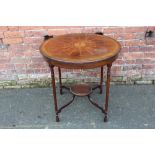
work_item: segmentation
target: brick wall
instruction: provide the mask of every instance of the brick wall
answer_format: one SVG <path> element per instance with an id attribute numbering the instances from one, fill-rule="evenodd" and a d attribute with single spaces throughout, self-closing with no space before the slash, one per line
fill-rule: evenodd
<path id="1" fill-rule="evenodd" d="M 122 44 L 122 49 L 118 59 L 114 64 L 112 68 L 112 82 L 119 83 L 125 83 L 129 84 L 140 83 L 154 83 L 155 77 L 155 35 L 153 38 L 149 38 L 145 40 L 144 36 L 147 29 L 155 31 L 155 26 L 149 27 L 83 27 L 78 26 L 74 27 L 48 26 L 0 26 L 0 88 L 6 87 L 25 87 L 30 86 L 34 87 L 40 84 L 40 86 L 49 85 L 50 72 L 47 64 L 44 60 L 42 56 L 39 51 L 39 47 L 43 40 L 43 36 L 48 35 L 59 35 L 69 33 L 79 33 L 88 32 L 88 33 L 100 31 L 104 32 L 104 36 L 105 35 L 112 37 L 118 40 Z M 94 70 L 63 70 L 63 77 L 64 81 L 68 80 L 81 80 L 85 79 L 87 81 L 98 81 L 99 73 L 99 69 Z M 104 73 L 106 70 L 105 66 Z"/>

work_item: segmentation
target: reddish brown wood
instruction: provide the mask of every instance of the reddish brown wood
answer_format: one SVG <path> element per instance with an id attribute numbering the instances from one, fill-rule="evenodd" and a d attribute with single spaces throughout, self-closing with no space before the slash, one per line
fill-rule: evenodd
<path id="1" fill-rule="evenodd" d="M 108 108 L 109 94 L 110 88 L 110 76 L 111 68 L 112 64 L 108 64 L 107 67 L 107 75 L 106 88 L 106 93 L 105 106 L 105 113 L 104 122 L 107 122 L 107 118 Z"/>
<path id="2" fill-rule="evenodd" d="M 70 90 L 74 95 L 79 96 L 85 96 L 89 95 L 92 91 L 92 89 L 90 85 L 86 84 L 76 84 L 72 86 L 71 86 Z"/>
<path id="3" fill-rule="evenodd" d="M 62 90 L 62 86 L 61 73 L 61 69 L 62 68 L 58 67 L 59 79 L 59 86 L 60 94 L 62 95 L 63 94 Z"/>
<path id="4" fill-rule="evenodd" d="M 111 62 L 115 60 L 120 50 L 120 44 L 116 41 L 113 39 L 109 37 L 95 34 L 87 34 L 83 33 L 79 34 L 78 33 L 76 34 L 68 34 L 54 37 L 43 42 L 43 43 L 40 48 L 40 50 L 44 56 L 50 59 L 52 64 L 56 66 L 67 68 L 93 68 L 105 65 L 105 61 L 107 62 Z"/>
<path id="5" fill-rule="evenodd" d="M 101 68 L 100 81 L 100 94 L 102 94 L 103 90 L 103 65 Z"/>
<path id="6" fill-rule="evenodd" d="M 53 90 L 54 104 L 55 108 L 56 118 L 56 122 L 59 122 L 60 120 L 57 112 L 58 112 L 57 98 L 56 93 L 55 79 L 54 70 L 54 66 L 50 65 L 49 66 L 51 70 L 51 72 L 52 84 Z"/>
<path id="7" fill-rule="evenodd" d="M 58 113 L 73 102 L 75 95 L 79 96 L 86 95 L 88 96 L 88 98 L 92 104 L 101 110 L 105 115 L 104 119 L 105 123 L 107 121 L 108 105 L 110 86 L 110 70 L 113 62 L 116 59 L 121 48 L 120 44 L 115 40 L 109 37 L 101 35 L 96 34 L 92 34 L 84 33 L 82 34 L 68 34 L 54 37 L 44 41 L 41 46 L 40 49 L 41 52 L 45 57 L 50 66 L 51 70 L 51 74 L 53 90 L 54 101 L 55 107 L 56 117 L 56 121 L 59 121 L 59 118 Z M 59 75 L 60 89 L 60 93 L 62 93 L 62 88 L 68 88 L 64 86 L 62 86 L 61 77 L 61 72 L 60 67 L 62 68 L 77 69 L 87 69 L 92 68 L 101 67 L 101 75 L 100 86 L 93 88 L 93 90 L 99 87 L 100 89 L 100 93 L 102 93 L 103 75 L 103 66 L 107 64 L 107 73 L 106 90 L 105 109 L 101 107 L 91 99 L 89 94 L 90 92 L 90 87 L 72 87 L 71 90 L 74 95 L 72 100 L 58 110 L 57 103 L 56 93 L 55 80 L 53 67 L 56 66 L 58 67 Z M 83 90 L 83 94 L 81 93 Z"/>

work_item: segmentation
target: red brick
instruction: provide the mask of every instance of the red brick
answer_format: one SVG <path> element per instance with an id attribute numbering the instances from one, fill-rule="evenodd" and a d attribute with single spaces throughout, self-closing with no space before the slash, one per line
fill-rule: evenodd
<path id="1" fill-rule="evenodd" d="M 48 31 L 48 35 L 62 35 L 68 33 L 68 30 L 66 29 L 49 29 Z"/>
<path id="2" fill-rule="evenodd" d="M 8 27 L 6 26 L 0 26 L 0 31 L 3 31 L 1 32 L 6 31 L 8 30 Z"/>
<path id="3" fill-rule="evenodd" d="M 3 32 L 0 32 L 0 38 L 4 38 Z M 0 42 L 0 43 L 2 43 Z M 1 40 L 0 40 L 1 41 Z"/>
<path id="4" fill-rule="evenodd" d="M 129 52 L 129 47 L 122 47 L 121 50 L 121 52 L 125 53 L 123 52 Z"/>
<path id="5" fill-rule="evenodd" d="M 24 56 L 23 52 L 18 52 L 20 51 L 16 52 L 12 52 L 11 54 L 11 57 L 20 57 Z"/>
<path id="6" fill-rule="evenodd" d="M 134 70 L 130 70 L 126 71 L 126 74 L 125 74 L 127 78 L 129 81 L 132 80 L 137 80 L 138 79 L 139 80 L 141 78 L 142 74 L 142 68 L 141 70 L 137 70 L 133 69 Z"/>
<path id="7" fill-rule="evenodd" d="M 19 26 L 19 30 L 40 30 L 45 28 L 42 26 Z"/>
<path id="8" fill-rule="evenodd" d="M 23 37 L 23 42 L 27 44 L 38 44 L 36 43 L 41 44 L 43 42 L 44 38 L 42 37 L 25 37 L 24 39 Z"/>
<path id="9" fill-rule="evenodd" d="M 32 63 L 45 62 L 45 60 L 42 56 L 40 57 L 33 57 L 31 58 L 32 62 Z"/>
<path id="10" fill-rule="evenodd" d="M 80 28 L 72 28 L 68 30 L 70 34 L 71 33 L 82 33 L 82 29 Z"/>
<path id="11" fill-rule="evenodd" d="M 4 51 L 3 54 L 3 58 L 9 58 L 10 57 L 10 53 L 8 51 Z M 1 58 L 2 58 L 2 57 L 1 56 Z"/>
<path id="12" fill-rule="evenodd" d="M 123 32 L 124 28 L 118 27 L 112 27 L 110 28 L 104 28 L 103 31 L 105 33 L 118 33 L 119 34 Z"/>
<path id="13" fill-rule="evenodd" d="M 152 52 L 155 51 L 155 46 L 147 46 L 147 50 L 146 51 L 150 52 L 151 50 Z"/>
<path id="14" fill-rule="evenodd" d="M 148 47 L 146 46 L 139 46 L 139 51 L 144 52 L 146 52 Z"/>
<path id="15" fill-rule="evenodd" d="M 32 56 L 37 57 L 41 57 L 42 55 L 39 50 L 37 51 L 30 52 L 32 53 Z"/>
<path id="16" fill-rule="evenodd" d="M 152 64 L 153 63 L 154 64 L 155 63 L 155 59 L 145 58 L 144 56 L 144 59 L 137 59 L 136 61 L 137 65 L 138 63 L 141 64 Z"/>
<path id="17" fill-rule="evenodd" d="M 39 50 L 39 48 L 38 44 L 15 44 L 11 45 L 8 47 L 8 51 L 11 52 L 25 52 L 29 51 L 33 52 L 37 50 Z"/>
<path id="18" fill-rule="evenodd" d="M 47 31 L 45 30 L 27 30 L 29 31 L 25 31 L 25 36 L 28 37 L 42 37 L 46 35 L 47 35 Z"/>
<path id="19" fill-rule="evenodd" d="M 9 46 L 8 49 L 9 52 L 21 52 L 26 51 L 25 44 L 13 44 Z"/>
<path id="20" fill-rule="evenodd" d="M 23 42 L 22 38 L 4 38 L 3 41 L 4 44 L 15 44 L 22 43 Z"/>
<path id="21" fill-rule="evenodd" d="M 3 64 L 0 64 L 0 70 L 13 70 L 14 69 L 14 65 L 7 63 Z"/>
<path id="22" fill-rule="evenodd" d="M 147 29 L 147 27 L 125 27 L 123 31 L 125 33 L 136 33 L 141 32 L 141 33 L 146 31 Z"/>
<path id="23" fill-rule="evenodd" d="M 141 46 L 145 45 L 145 41 L 143 40 L 127 40 L 129 41 L 124 41 L 125 46 Z"/>
<path id="24" fill-rule="evenodd" d="M 147 46 L 142 46 L 138 47 L 140 48 L 140 51 L 145 52 L 154 52 L 155 50 L 155 46 L 150 45 L 152 46 L 145 45 Z"/>
<path id="25" fill-rule="evenodd" d="M 0 49 L 0 58 L 6 57 L 6 59 L 9 55 L 8 51 L 6 50 L 8 49 Z"/>
<path id="26" fill-rule="evenodd" d="M 18 68 L 20 69 L 16 69 L 16 74 L 27 74 L 27 70 L 26 69 Z"/>
<path id="27" fill-rule="evenodd" d="M 155 26 L 149 26 L 149 27 L 148 31 L 149 30 L 155 31 Z"/>
<path id="28" fill-rule="evenodd" d="M 143 69 L 155 69 L 155 64 L 143 64 Z"/>
<path id="29" fill-rule="evenodd" d="M 131 65 L 128 64 L 123 66 L 123 71 L 134 70 L 138 70 L 142 69 L 142 64 L 129 64 Z"/>
<path id="30" fill-rule="evenodd" d="M 44 62 L 42 63 L 41 64 L 39 60 L 37 63 L 29 64 L 26 66 L 30 69 L 34 69 L 35 68 L 36 69 L 45 68 L 45 63 Z"/>
<path id="31" fill-rule="evenodd" d="M 5 64 L 10 62 L 10 58 L 0 58 L 0 64 Z"/>
<path id="32" fill-rule="evenodd" d="M 136 60 L 125 60 L 125 64 L 132 65 L 130 64 L 135 64 Z"/>
<path id="33" fill-rule="evenodd" d="M 39 73 L 49 73 L 49 70 L 47 69 L 34 69 L 34 73 L 38 74 Z"/>
<path id="34" fill-rule="evenodd" d="M 15 31 L 19 30 L 19 26 L 8 26 L 8 30 L 11 31 Z"/>
<path id="35" fill-rule="evenodd" d="M 140 52 L 141 51 L 139 47 L 140 46 L 132 46 L 130 47 L 129 48 L 129 52 Z"/>
<path id="36" fill-rule="evenodd" d="M 142 59 L 144 58 L 144 53 L 140 52 L 135 52 L 137 53 L 131 52 L 129 53 L 123 53 L 124 57 L 124 59 L 129 60 Z"/>
<path id="37" fill-rule="evenodd" d="M 87 27 L 85 27 L 81 28 L 82 32 L 85 33 L 90 33 L 103 32 L 103 27 L 99 27 L 89 26 Z"/>
<path id="38" fill-rule="evenodd" d="M 149 45 L 155 45 L 155 37 L 153 38 L 147 38 L 146 40 L 146 44 Z"/>
<path id="39" fill-rule="evenodd" d="M 22 69 L 20 68 L 25 69 L 26 69 L 26 64 L 14 64 L 16 70 L 17 69 Z"/>
<path id="40" fill-rule="evenodd" d="M 150 58 L 155 59 L 155 52 L 145 52 L 144 54 L 145 58 Z"/>
<path id="41" fill-rule="evenodd" d="M 122 70 L 122 66 L 112 66 L 112 71 L 121 71 Z"/>
<path id="42" fill-rule="evenodd" d="M 33 55 L 33 51 L 24 51 L 22 54 L 23 56 L 28 57 L 32 57 Z"/>
<path id="43" fill-rule="evenodd" d="M 114 38 L 116 39 L 125 40 L 140 39 L 144 39 L 145 34 L 143 33 L 121 33 L 119 34 L 114 34 Z"/>
<path id="44" fill-rule="evenodd" d="M 19 38 L 24 37 L 24 32 L 22 31 L 8 31 L 4 32 L 5 39 L 6 38 Z"/>
<path id="45" fill-rule="evenodd" d="M 77 28 L 84 28 L 81 26 L 43 26 L 44 29 L 64 29 Z"/>
<path id="46" fill-rule="evenodd" d="M 31 58 L 27 57 L 15 57 L 17 56 L 11 58 L 11 63 L 16 64 L 20 64 L 31 63 Z"/>
<path id="47" fill-rule="evenodd" d="M 120 59 L 116 59 L 116 61 L 112 64 L 115 65 L 122 65 L 126 62 L 124 60 Z"/>

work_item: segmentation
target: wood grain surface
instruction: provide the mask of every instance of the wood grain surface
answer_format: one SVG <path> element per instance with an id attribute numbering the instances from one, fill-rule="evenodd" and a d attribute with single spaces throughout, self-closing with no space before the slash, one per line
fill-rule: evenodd
<path id="1" fill-rule="evenodd" d="M 90 64 L 90 68 L 92 68 L 99 66 L 102 66 L 102 62 L 104 66 L 104 64 L 106 60 L 110 59 L 114 61 L 114 60 L 110 58 L 116 58 L 119 52 L 121 47 L 119 43 L 115 40 L 111 38 L 106 36 L 88 33 L 78 33 L 74 34 L 67 34 L 51 38 L 43 42 L 40 48 L 41 53 L 53 63 L 53 65 L 64 67 L 75 68 L 79 67 L 76 65 L 81 65 L 81 68 L 85 68 L 84 66 L 85 65 L 87 66 L 86 68 L 89 68 L 88 65 Z M 69 65 L 74 65 L 72 66 Z"/>

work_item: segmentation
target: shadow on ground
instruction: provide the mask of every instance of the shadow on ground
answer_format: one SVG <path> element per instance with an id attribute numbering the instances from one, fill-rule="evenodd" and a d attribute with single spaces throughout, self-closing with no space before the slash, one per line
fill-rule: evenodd
<path id="1" fill-rule="evenodd" d="M 72 105 L 62 111 L 60 115 L 61 122 L 57 123 L 55 122 L 55 118 L 53 102 L 51 94 L 51 88 L 18 89 L 6 89 L 0 90 L 0 128 L 57 128 L 55 129 L 66 128 L 104 128 L 109 129 L 116 128 L 114 129 L 129 128 L 155 128 L 155 86 L 151 85 L 139 85 L 119 86 L 113 85 L 115 86 L 111 86 L 111 91 L 109 105 L 109 121 L 106 123 L 103 122 L 103 115 L 100 110 L 96 109 L 93 105 L 91 105 L 86 97 L 76 97 Z M 67 91 L 62 95 L 58 95 L 59 106 L 65 103 L 70 100 L 71 96 Z M 92 98 L 97 101 L 101 105 L 103 105 L 104 99 L 104 94 L 100 95 L 98 89 L 92 94 Z"/>

